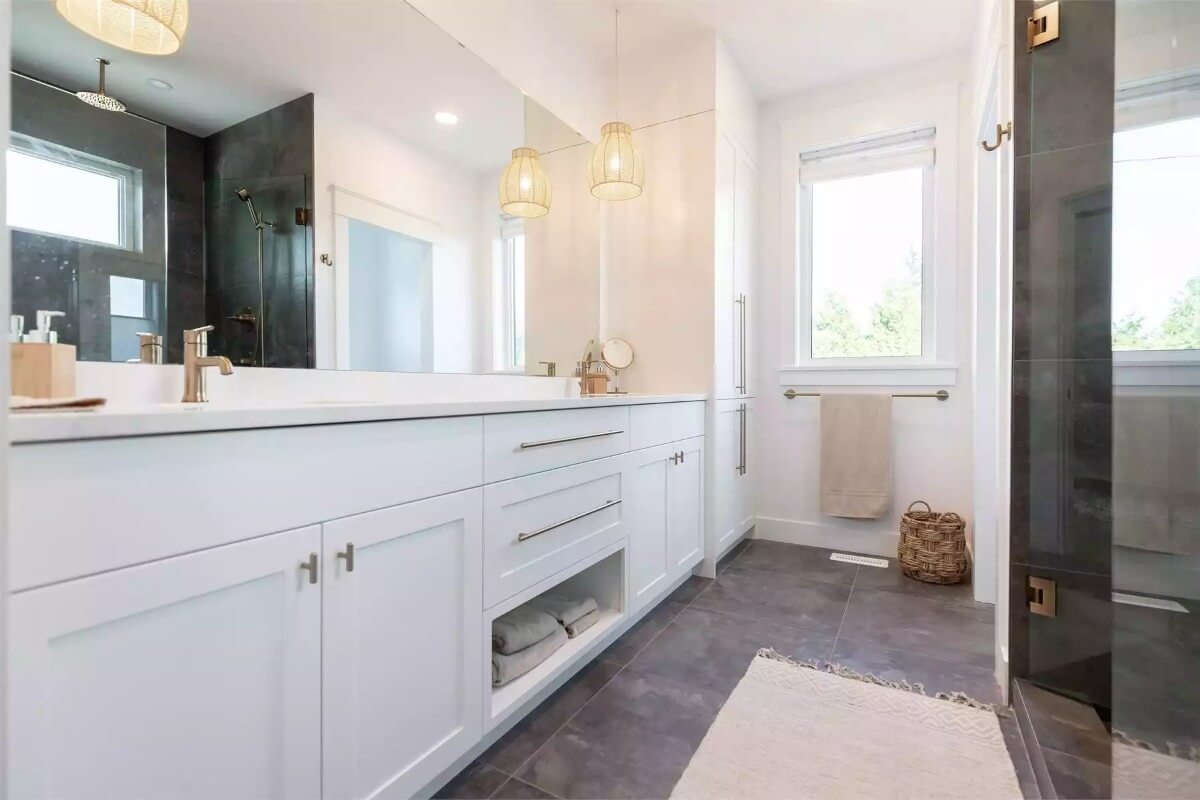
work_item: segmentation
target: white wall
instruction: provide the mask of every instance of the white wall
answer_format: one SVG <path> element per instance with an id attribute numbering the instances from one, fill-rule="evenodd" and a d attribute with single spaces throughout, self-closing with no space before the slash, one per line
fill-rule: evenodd
<path id="1" fill-rule="evenodd" d="M 601 235 L 604 217 L 603 201 L 592 197 L 586 179 L 586 172 L 593 148 L 589 143 L 546 154 L 540 158 L 554 191 L 549 215 L 523 221 L 526 240 L 526 372 L 544 374 L 545 367 L 538 362 L 556 362 L 559 375 L 571 375 L 589 340 L 599 336 L 599 282 L 602 271 Z"/>
<path id="2" fill-rule="evenodd" d="M 334 253 L 333 187 L 338 187 L 436 224 L 439 238 L 435 294 L 456 298 L 448 310 L 435 312 L 435 336 L 440 354 L 434 366 L 441 371 L 476 372 L 488 368 L 486 342 L 481 339 L 479 317 L 488 315 L 489 301 L 479 274 L 490 266 L 491 250 L 484 245 L 478 208 L 482 182 L 476 173 L 438 159 L 361 120 L 350 118 L 318 95 L 315 105 L 315 253 Z M 319 368 L 331 368 L 335 362 L 335 301 L 334 272 L 317 260 L 315 287 L 316 362 Z"/>
<path id="3" fill-rule="evenodd" d="M 568 5 L 534 0 L 411 0 L 410 4 L 493 67 L 505 78 L 585 136 L 595 138 L 609 113 L 612 78 L 606 66 L 580 38 L 579 33 L 567 17 Z"/>
<path id="4" fill-rule="evenodd" d="M 860 521 L 823 517 L 818 508 L 819 409 L 815 399 L 783 399 L 778 368 L 791 362 L 794 277 L 791 246 L 785 239 L 792 224 L 783 218 L 795 180 L 791 158 L 783 163 L 781 131 L 805 119 L 820 119 L 828 128 L 843 109 L 866 103 L 879 106 L 879 131 L 894 129 L 910 122 L 887 117 L 886 109 L 899 94 L 927 92 L 942 96 L 958 110 L 958 129 L 966 131 L 969 105 L 960 96 L 965 90 L 955 79 L 970 79 L 965 59 L 926 64 L 911 70 L 784 99 L 759 108 L 760 222 L 756 369 L 758 482 L 758 537 L 895 556 L 900 515 L 911 500 L 925 499 L 935 508 L 970 516 L 972 507 L 971 379 L 970 358 L 971 325 L 970 236 L 950 236 L 954 246 L 938 250 L 939 265 L 948 257 L 957 279 L 954 298 L 959 311 L 954 322 L 956 376 L 947 403 L 928 399 L 896 399 L 893 414 L 894 508 L 884 520 Z M 964 133 L 948 147 L 939 139 L 939 159 L 944 165 L 949 150 L 958 176 L 950 191 L 938 191 L 936 213 L 962 231 L 970 222 L 965 174 L 969 172 Z M 892 391 L 894 387 L 878 386 L 870 391 Z"/>

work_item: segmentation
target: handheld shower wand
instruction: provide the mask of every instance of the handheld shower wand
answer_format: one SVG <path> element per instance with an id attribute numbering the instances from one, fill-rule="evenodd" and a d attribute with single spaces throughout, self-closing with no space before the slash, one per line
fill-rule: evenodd
<path id="1" fill-rule="evenodd" d="M 244 188 L 235 189 L 235 196 L 246 205 L 257 234 L 257 250 L 259 294 L 258 312 L 256 322 L 257 332 L 255 347 L 257 356 L 254 360 L 258 362 L 258 366 L 265 366 L 265 307 L 264 284 L 264 229 L 275 224 L 271 221 L 266 220 L 257 212 L 249 191 Z"/>

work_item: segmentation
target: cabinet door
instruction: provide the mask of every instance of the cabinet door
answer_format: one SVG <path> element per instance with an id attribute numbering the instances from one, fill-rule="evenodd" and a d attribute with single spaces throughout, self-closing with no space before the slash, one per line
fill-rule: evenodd
<path id="1" fill-rule="evenodd" d="M 711 525 L 712 532 L 710 540 L 713 544 L 713 554 L 719 554 L 729 547 L 744 528 L 740 527 L 742 509 L 746 503 L 743 497 L 749 490 L 748 469 L 745 465 L 749 450 L 746 427 L 747 401 L 729 400 L 716 402 L 715 445 L 710 456 L 714 462 L 710 471 L 712 482 L 710 489 L 714 513 Z"/>
<path id="2" fill-rule="evenodd" d="M 319 575 L 320 528 L 310 527 L 20 593 L 11 598 L 9 796 L 16 798 L 314 798 L 320 797 L 321 585 L 309 583 Z"/>
<path id="3" fill-rule="evenodd" d="M 704 497 L 703 490 L 704 460 L 703 437 L 679 443 L 678 447 L 680 459 L 671 465 L 669 473 L 668 556 L 670 573 L 673 578 L 690 571 L 703 556 L 703 511 Z"/>
<path id="4" fill-rule="evenodd" d="M 715 253 L 714 276 L 714 294 L 716 305 L 714 317 L 714 395 L 719 398 L 740 396 L 740 348 L 737 338 L 740 327 L 741 311 L 738 301 L 739 289 L 735 287 L 736 188 L 737 151 L 732 141 L 724 135 L 718 135 L 716 143 L 716 178 L 714 239 Z"/>
<path id="5" fill-rule="evenodd" d="M 742 152 L 737 151 L 735 165 L 733 213 L 733 285 L 734 303 L 737 309 L 734 336 L 735 382 L 740 396 L 752 395 L 752 319 L 753 306 L 751 302 L 754 258 L 755 230 L 754 197 L 756 189 L 756 176 L 754 167 Z"/>
<path id="6" fill-rule="evenodd" d="M 674 468 L 673 456 L 681 449 L 672 443 L 630 453 L 626 470 L 626 511 L 625 524 L 629 539 L 630 563 L 630 610 L 636 612 L 665 587 L 672 564 L 668 550 L 668 535 L 671 474 Z"/>
<path id="7" fill-rule="evenodd" d="M 755 455 L 752 445 L 755 440 L 753 434 L 756 417 L 755 409 L 756 403 L 752 398 L 743 403 L 743 450 L 742 461 L 743 467 L 737 481 L 734 495 L 736 499 L 734 516 L 737 531 L 739 535 L 753 525 L 755 521 L 754 496 Z"/>
<path id="8" fill-rule="evenodd" d="M 324 797 L 328 800 L 371 797 L 410 797 L 477 742 L 482 733 L 482 672 L 485 668 L 482 629 L 482 490 L 474 489 L 325 523 L 323 536 L 325 570 L 324 621 Z"/>

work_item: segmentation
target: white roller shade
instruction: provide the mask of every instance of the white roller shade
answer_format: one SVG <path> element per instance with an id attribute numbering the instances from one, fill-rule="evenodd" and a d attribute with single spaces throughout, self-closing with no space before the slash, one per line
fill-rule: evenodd
<path id="1" fill-rule="evenodd" d="M 909 168 L 932 166 L 935 162 L 935 128 L 927 127 L 847 143 L 806 152 L 800 155 L 799 181 L 805 184 Z"/>

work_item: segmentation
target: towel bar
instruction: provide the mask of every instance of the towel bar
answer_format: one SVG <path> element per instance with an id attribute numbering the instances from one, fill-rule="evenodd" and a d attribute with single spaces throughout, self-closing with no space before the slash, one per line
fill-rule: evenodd
<path id="1" fill-rule="evenodd" d="M 950 396 L 948 390 L 940 390 L 935 393 L 894 393 L 891 397 L 898 398 L 929 398 L 944 401 L 948 400 Z M 784 397 L 790 400 L 799 397 L 820 397 L 821 393 L 798 392 L 792 389 L 788 389 L 783 393 Z"/>

